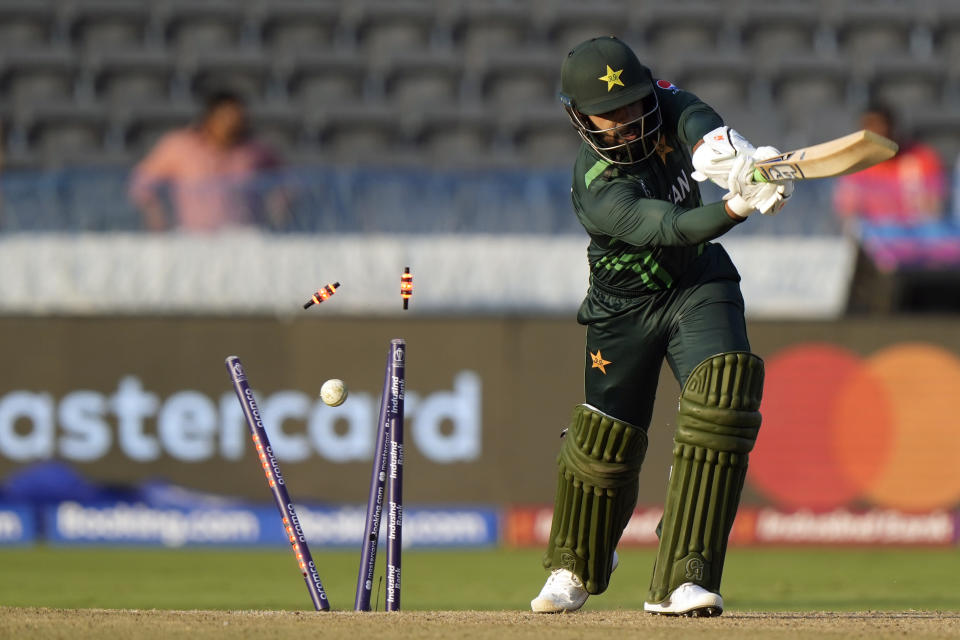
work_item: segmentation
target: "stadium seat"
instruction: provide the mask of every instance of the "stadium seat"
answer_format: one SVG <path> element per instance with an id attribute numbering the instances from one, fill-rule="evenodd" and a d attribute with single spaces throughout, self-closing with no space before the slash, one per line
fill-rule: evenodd
<path id="1" fill-rule="evenodd" d="M 682 57 L 678 60 L 679 64 L 676 73 L 664 77 L 681 88 L 693 93 L 722 113 L 727 110 L 743 108 L 748 104 L 752 94 L 754 82 L 758 75 L 751 60 L 743 56 L 714 54 Z"/>
<path id="2" fill-rule="evenodd" d="M 504 133 L 512 143 L 515 163 L 536 166 L 572 166 L 580 143 L 580 139 L 560 105 L 556 105 L 520 110 L 505 114 L 501 126 Z"/>
<path id="3" fill-rule="evenodd" d="M 597 36 L 614 35 L 628 42 L 632 40 L 630 36 L 626 6 L 621 4 L 580 3 L 569 4 L 565 2 L 544 6 L 545 14 L 542 18 L 547 44 L 558 53 L 565 53 L 581 42 Z"/>
<path id="4" fill-rule="evenodd" d="M 132 51 L 104 52 L 91 56 L 86 65 L 92 77 L 95 99 L 110 106 L 160 104 L 172 99 L 172 88 L 177 76 L 172 59 L 164 51 Z"/>
<path id="5" fill-rule="evenodd" d="M 931 25 L 933 48 L 933 55 L 943 60 L 956 60 L 960 55 L 960 7 L 955 3 L 946 3 L 930 19 Z"/>
<path id="6" fill-rule="evenodd" d="M 30 150 L 43 160 L 45 166 L 52 167 L 73 164 L 89 163 L 105 153 L 108 130 L 110 125 L 107 115 L 102 110 L 95 108 L 83 108 L 72 105 L 52 104 L 36 105 L 27 113 L 23 113 L 23 127 Z"/>
<path id="7" fill-rule="evenodd" d="M 270 59 L 254 51 L 235 50 L 210 52 L 192 56 L 184 66 L 189 79 L 190 92 L 194 99 L 201 99 L 212 90 L 226 88 L 238 93 L 246 100 L 253 103 L 282 98 L 282 89 L 272 67 Z"/>
<path id="8" fill-rule="evenodd" d="M 76 81 L 78 77 L 79 66 L 75 57 L 68 51 L 57 49 L 44 49 L 35 51 L 9 51 L 3 55 L 0 71 L 0 98 L 19 106 L 35 104 L 62 104 L 71 102 L 74 98 Z"/>
<path id="9" fill-rule="evenodd" d="M 553 105 L 557 103 L 560 77 L 559 69 L 563 59 L 558 61 L 557 56 L 541 50 L 494 51 L 469 72 L 477 77 L 476 83 L 482 100 L 487 104 L 498 109 L 511 109 L 519 106 L 536 105 Z"/>
<path id="10" fill-rule="evenodd" d="M 36 50 L 51 45 L 55 28 L 55 17 L 52 3 L 46 0 L 6 0 L 0 4 L 0 51 L 11 50 L 11 51 Z"/>
<path id="11" fill-rule="evenodd" d="M 487 1 L 465 3 L 451 19 L 450 31 L 453 45 L 468 58 L 484 55 L 494 51 L 520 48 L 532 37 L 531 12 L 530 6 L 525 3 L 504 3 L 487 0 Z"/>
<path id="12" fill-rule="evenodd" d="M 169 0 L 165 3 L 160 5 L 155 15 L 161 25 L 165 41 L 169 47 L 182 54 L 205 53 L 236 49 L 248 43 L 247 21 L 243 9 L 245 4 L 220 0 L 209 0 L 202 2 L 195 0 Z"/>
<path id="13" fill-rule="evenodd" d="M 63 27 L 72 46 L 83 51 L 119 50 L 128 51 L 145 47 L 151 18 L 148 5 L 144 3 L 119 3 L 108 0 L 75 0 L 64 6 L 61 16 Z"/>
<path id="14" fill-rule="evenodd" d="M 368 106 L 349 105 L 340 107 L 330 107 L 319 113 L 309 115 L 307 125 L 312 137 L 307 142 L 316 147 L 325 161 L 349 164 L 390 164 L 399 163 L 409 158 L 408 134 L 400 124 L 400 111 L 386 105 Z"/>
<path id="15" fill-rule="evenodd" d="M 948 171 L 960 157 L 960 113 L 955 109 L 939 107 L 920 107 L 905 113 L 905 128 L 913 139 L 927 143 L 937 149 Z"/>
<path id="16" fill-rule="evenodd" d="M 305 2 L 293 0 L 282 0 L 264 3 L 258 19 L 259 31 L 259 38 L 264 48 L 272 52 L 308 52 L 316 50 L 333 50 L 337 42 L 337 29 L 341 11 L 339 2 Z"/>
<path id="17" fill-rule="evenodd" d="M 126 152 L 136 159 L 146 154 L 163 135 L 175 129 L 183 127 L 195 122 L 200 110 L 191 104 L 180 104 L 148 105 L 129 110 L 117 116 L 121 130 L 123 145 Z"/>
<path id="18" fill-rule="evenodd" d="M 366 54 L 374 56 L 430 49 L 437 20 L 436 12 L 433 6 L 419 2 L 401 1 L 389 2 L 381 0 L 369 1 L 358 0 L 347 5 L 343 17 L 344 27 L 351 33 L 358 49 Z"/>
<path id="19" fill-rule="evenodd" d="M 904 112 L 921 106 L 937 104 L 943 100 L 943 91 L 947 83 L 947 67 L 942 59 L 932 59 L 920 60 L 910 57 L 899 57 L 881 56 L 873 59 L 870 69 L 866 77 L 871 98 L 888 104 L 899 112 Z"/>
<path id="20" fill-rule="evenodd" d="M 403 108 L 411 108 L 452 105 L 458 101 L 463 70 L 457 59 L 421 54 L 404 54 L 398 53 L 389 59 L 383 67 L 373 69 L 376 76 L 382 77 L 383 93 L 388 103 Z"/>
<path id="21" fill-rule="evenodd" d="M 787 118 L 797 118 L 809 113 L 814 106 L 825 108 L 840 109 L 846 105 L 849 78 L 847 66 L 840 60 L 815 57 L 805 57 L 797 56 L 780 61 L 768 71 L 773 105 Z"/>
<path id="22" fill-rule="evenodd" d="M 302 152 L 305 142 L 302 119 L 298 110 L 291 107 L 276 105 L 255 105 L 249 109 L 249 118 L 251 131 L 254 138 L 267 144 L 284 158 L 289 158 Z"/>
<path id="23" fill-rule="evenodd" d="M 483 166 L 488 163 L 494 141 L 496 120 L 494 116 L 480 109 L 441 109 L 433 107 L 415 113 L 415 121 L 410 124 L 412 138 L 417 146 L 418 152 L 429 164 L 438 167 L 468 167 Z"/>
<path id="24" fill-rule="evenodd" d="M 639 46 L 649 53 L 649 65 L 655 68 L 664 61 L 680 52 L 687 53 L 696 53 L 717 50 L 719 45 L 728 39 L 728 27 L 723 8 L 717 3 L 685 3 L 667 3 L 657 6 L 647 4 L 632 7 L 631 30 L 637 33 L 640 40 Z"/>
<path id="25" fill-rule="evenodd" d="M 283 81 L 290 100 L 305 110 L 330 105 L 348 105 L 357 104 L 363 100 L 365 91 L 367 72 L 366 64 L 353 54 L 320 54 L 312 52 L 289 58 L 282 68 Z"/>
<path id="26" fill-rule="evenodd" d="M 833 16 L 839 52 L 854 62 L 869 60 L 872 56 L 879 55 L 904 54 L 910 51 L 912 33 L 918 25 L 918 10 L 905 3 L 875 3 L 873 4 L 860 4 L 843 7 Z"/>
<path id="27" fill-rule="evenodd" d="M 751 4 L 741 7 L 735 18 L 739 31 L 743 50 L 752 59 L 759 62 L 781 59 L 788 56 L 808 54 L 818 48 L 818 31 L 820 27 L 820 16 L 808 7 L 791 4 Z"/>

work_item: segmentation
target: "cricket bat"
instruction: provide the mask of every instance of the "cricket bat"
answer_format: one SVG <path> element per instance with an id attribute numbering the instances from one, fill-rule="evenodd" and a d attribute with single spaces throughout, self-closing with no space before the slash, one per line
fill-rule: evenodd
<path id="1" fill-rule="evenodd" d="M 898 152 L 898 145 L 891 140 L 867 130 L 863 130 L 826 142 L 787 152 L 773 158 L 755 163 L 754 180 L 758 182 L 773 182 L 787 180 L 800 180 L 838 176 L 859 171 L 877 164 L 893 157 Z"/>

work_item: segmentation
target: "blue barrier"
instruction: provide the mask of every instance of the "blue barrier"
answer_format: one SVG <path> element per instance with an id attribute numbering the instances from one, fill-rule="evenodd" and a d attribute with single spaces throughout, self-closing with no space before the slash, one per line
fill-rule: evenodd
<path id="1" fill-rule="evenodd" d="M 583 234 L 570 202 L 570 169 L 514 169 L 436 170 L 425 168 L 397 168 L 300 166 L 262 174 L 251 182 L 235 187 L 256 207 L 266 202 L 268 194 L 282 192 L 285 213 L 278 217 L 267 215 L 265 204 L 258 213 L 262 229 L 281 233 L 488 233 Z M 0 232 L 83 232 L 138 231 L 144 228 L 141 214 L 128 196 L 129 169 L 119 168 L 78 168 L 44 171 L 15 170 L 0 174 Z M 787 235 L 835 234 L 839 229 L 829 205 L 830 181 L 820 180 L 799 184 L 790 206 L 783 214 L 759 224 L 741 225 L 733 233 Z M 701 186 L 705 202 L 718 200 L 723 192 L 709 183 Z"/>
<path id="2" fill-rule="evenodd" d="M 73 502 L 64 502 L 43 510 L 43 525 L 48 543 L 58 546 L 87 546 L 110 545 L 181 547 L 264 546 L 286 547 L 287 543 L 279 515 L 273 506 L 246 506 L 211 509 L 159 508 L 139 504 L 117 503 L 92 505 Z M 404 512 L 404 546 L 414 548 L 468 548 L 491 547 L 499 544 L 499 512 L 496 508 L 473 507 L 421 508 L 411 507 Z M 359 548 L 363 532 L 364 510 L 362 506 L 296 506 L 309 545 L 315 548 Z"/>

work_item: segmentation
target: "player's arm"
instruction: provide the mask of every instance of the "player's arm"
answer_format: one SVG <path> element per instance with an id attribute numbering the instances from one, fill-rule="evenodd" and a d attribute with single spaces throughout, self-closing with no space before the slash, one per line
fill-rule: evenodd
<path id="1" fill-rule="evenodd" d="M 719 202 L 691 209 L 686 209 L 667 201 L 647 198 L 639 185 L 624 181 L 614 181 L 601 186 L 587 196 L 593 201 L 582 207 L 588 228 L 635 245 L 646 246 L 691 246 L 717 238 L 736 225 L 740 221 L 728 215 L 725 202 Z"/>

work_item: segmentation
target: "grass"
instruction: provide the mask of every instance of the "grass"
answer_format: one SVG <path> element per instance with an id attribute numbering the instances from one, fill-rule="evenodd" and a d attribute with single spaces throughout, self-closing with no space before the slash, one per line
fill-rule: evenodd
<path id="1" fill-rule="evenodd" d="M 310 608 L 309 598 L 288 551 L 102 549 L 29 548 L 0 550 L 0 605 L 23 607 L 139 609 L 301 610 Z M 738 549 L 729 552 L 723 587 L 728 611 L 887 611 L 922 610 L 960 611 L 960 601 L 955 594 L 956 577 L 960 572 L 960 556 L 955 549 Z M 494 550 L 486 551 L 405 552 L 402 601 L 404 610 L 525 610 L 544 580 L 537 550 Z M 584 610 L 638 609 L 642 605 L 653 561 L 653 550 L 625 550 L 608 593 L 589 600 Z M 351 611 L 360 552 L 316 552 L 315 556 L 333 609 Z"/>

